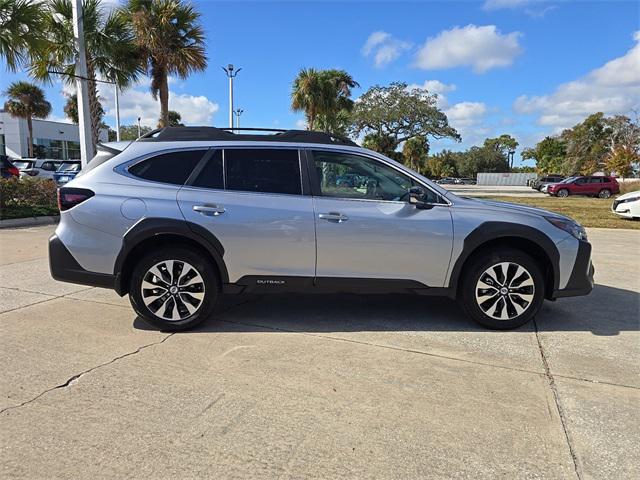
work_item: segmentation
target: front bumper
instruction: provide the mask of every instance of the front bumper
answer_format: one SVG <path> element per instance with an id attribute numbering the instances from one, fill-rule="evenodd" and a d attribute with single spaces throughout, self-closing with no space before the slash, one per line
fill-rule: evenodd
<path id="1" fill-rule="evenodd" d="M 594 285 L 594 267 L 591 260 L 591 252 L 592 248 L 589 242 L 580 240 L 578 250 L 574 264 L 573 269 L 566 287 L 562 289 L 554 290 L 552 297 L 553 299 L 557 298 L 586 295 L 590 293 Z"/>
<path id="2" fill-rule="evenodd" d="M 114 289 L 116 276 L 102 273 L 91 272 L 84 269 L 80 265 L 72 255 L 61 240 L 54 234 L 49 240 L 49 263 L 51 275 L 55 280 L 98 287 Z"/>

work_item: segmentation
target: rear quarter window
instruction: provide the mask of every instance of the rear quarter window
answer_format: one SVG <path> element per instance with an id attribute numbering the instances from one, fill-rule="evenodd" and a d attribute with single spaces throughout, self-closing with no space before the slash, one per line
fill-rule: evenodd
<path id="1" fill-rule="evenodd" d="M 186 151 L 180 151 L 164 153 L 157 155 L 137 163 L 128 168 L 128 172 L 133 175 L 140 178 L 151 181 L 179 185 L 183 185 L 197 164 L 206 152 L 206 150 L 188 150 Z"/>

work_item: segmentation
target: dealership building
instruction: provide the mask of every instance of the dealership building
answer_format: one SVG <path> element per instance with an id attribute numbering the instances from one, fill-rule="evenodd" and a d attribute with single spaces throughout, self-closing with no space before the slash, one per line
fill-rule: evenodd
<path id="1" fill-rule="evenodd" d="M 37 158 L 42 158 L 59 160 L 80 159 L 79 129 L 75 124 L 45 120 L 33 119 L 33 133 L 34 153 Z M 5 111 L 0 110 L 0 154 L 4 154 L 14 158 L 28 158 L 28 129 L 26 119 L 13 117 Z M 108 129 L 102 129 L 100 133 L 100 141 L 106 142 L 108 138 Z"/>

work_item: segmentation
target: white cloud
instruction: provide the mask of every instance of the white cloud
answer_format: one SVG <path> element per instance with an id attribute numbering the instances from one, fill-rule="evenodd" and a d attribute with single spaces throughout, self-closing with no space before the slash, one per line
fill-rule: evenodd
<path id="1" fill-rule="evenodd" d="M 519 96 L 514 103 L 514 110 L 521 114 L 538 114 L 538 124 L 551 126 L 558 130 L 574 125 L 592 113 L 601 112 L 608 114 L 625 114 L 634 109 L 640 109 L 640 30 L 633 35 L 636 43 L 626 54 L 610 61 L 579 79 L 559 85 L 552 94 L 537 96 Z"/>
<path id="2" fill-rule="evenodd" d="M 466 101 L 457 103 L 445 110 L 445 114 L 447 115 L 450 125 L 455 128 L 462 137 L 463 143 L 458 146 L 466 148 L 481 141 L 493 130 L 486 125 L 486 117 L 489 110 L 484 102 L 470 102 Z"/>
<path id="3" fill-rule="evenodd" d="M 376 31 L 371 34 L 362 48 L 362 54 L 366 57 L 373 56 L 374 65 L 379 68 L 383 67 L 390 63 L 399 57 L 401 53 L 411 47 L 411 43 L 397 39 L 387 32 L 381 31 Z"/>
<path id="4" fill-rule="evenodd" d="M 449 92 L 453 91 L 457 88 L 455 84 L 446 84 L 438 80 L 426 80 L 422 85 L 418 84 L 410 84 L 407 88 L 408 90 L 417 89 L 427 90 L 430 93 L 437 95 L 437 106 L 442 109 L 448 107 L 448 102 L 447 98 L 445 94 Z"/>
<path id="5" fill-rule="evenodd" d="M 460 102 L 453 105 L 445 111 L 446 114 L 450 122 L 455 126 L 469 126 L 478 122 L 487 112 L 486 104 L 482 102 Z"/>
<path id="6" fill-rule="evenodd" d="M 306 130 L 308 125 L 307 126 L 307 121 L 303 119 L 298 119 L 297 121 L 296 119 L 295 125 L 296 129 L 302 130 Z"/>
<path id="7" fill-rule="evenodd" d="M 525 14 L 535 19 L 542 18 L 549 12 L 557 8 L 557 5 L 544 5 L 547 0 L 485 0 L 482 8 L 486 11 L 492 11 L 504 9 L 516 10 L 522 8 Z M 557 1 L 565 1 L 563 0 L 554 0 Z"/>
<path id="8" fill-rule="evenodd" d="M 159 101 L 153 99 L 149 90 L 145 86 L 148 82 L 144 80 L 140 84 L 119 93 L 121 123 L 135 123 L 140 116 L 142 125 L 153 127 L 157 125 L 160 109 Z M 219 105 L 213 102 L 204 96 L 195 96 L 170 90 L 169 97 L 169 108 L 180 113 L 183 121 L 186 125 L 207 125 L 212 123 L 213 116 L 219 109 Z M 115 94 L 112 86 L 101 86 L 99 92 L 107 117 L 115 118 Z"/>
<path id="9" fill-rule="evenodd" d="M 424 69 L 443 69 L 464 66 L 471 66 L 476 73 L 483 73 L 493 68 L 509 66 L 522 51 L 518 41 L 522 33 L 514 32 L 502 35 L 497 29 L 495 25 L 478 26 L 471 24 L 464 27 L 456 27 L 441 32 L 435 37 L 430 37 L 416 54 L 415 66 Z"/>
<path id="10" fill-rule="evenodd" d="M 503 9 L 514 9 L 528 5 L 534 2 L 532 0 L 485 0 L 483 5 L 483 9 L 489 11 Z"/>

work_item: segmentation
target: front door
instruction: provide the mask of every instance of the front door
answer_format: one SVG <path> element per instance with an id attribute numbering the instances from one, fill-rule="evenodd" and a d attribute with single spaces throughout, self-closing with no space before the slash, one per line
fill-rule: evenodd
<path id="1" fill-rule="evenodd" d="M 178 203 L 186 220 L 205 227 L 217 237 L 225 250 L 224 259 L 232 284 L 245 276 L 269 277 L 278 276 L 296 276 L 313 277 L 315 270 L 315 232 L 312 201 L 310 195 L 302 195 L 301 164 L 298 150 L 277 148 L 230 149 L 217 150 L 209 159 L 204 168 L 178 192 Z"/>
<path id="2" fill-rule="evenodd" d="M 355 154 L 332 151 L 315 150 L 309 153 L 316 228 L 317 248 L 316 276 L 367 279 L 386 279 L 413 280 L 430 287 L 443 287 L 451 255 L 452 241 L 452 218 L 447 204 L 436 194 L 429 189 L 427 201 L 441 204 L 429 209 L 417 209 L 408 202 L 408 190 L 418 183 L 399 170 L 373 158 Z"/>

